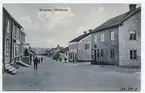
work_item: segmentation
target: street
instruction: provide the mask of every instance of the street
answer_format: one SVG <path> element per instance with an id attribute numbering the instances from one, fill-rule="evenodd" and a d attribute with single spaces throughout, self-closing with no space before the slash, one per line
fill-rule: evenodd
<path id="1" fill-rule="evenodd" d="M 103 91 L 112 90 L 119 90 L 124 87 L 125 88 L 137 88 L 138 92 L 140 89 L 140 74 L 132 72 L 133 69 L 129 69 L 132 71 L 119 71 L 123 69 L 122 68 L 117 70 L 112 69 L 108 67 L 101 67 L 98 65 L 91 65 L 87 63 L 69 63 L 57 62 L 48 57 L 44 57 L 44 59 L 43 63 L 38 65 L 38 71 L 34 70 L 33 65 L 33 64 L 29 67 L 21 67 L 16 75 L 11 75 L 4 73 L 3 78 L 3 90 L 42 90 L 40 91 L 47 90 L 99 90 Z"/>

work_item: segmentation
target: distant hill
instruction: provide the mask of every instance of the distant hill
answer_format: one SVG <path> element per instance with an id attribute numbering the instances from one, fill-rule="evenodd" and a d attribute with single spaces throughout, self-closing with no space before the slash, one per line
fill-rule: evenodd
<path id="1" fill-rule="evenodd" d="M 50 50 L 50 48 L 44 48 L 32 47 L 32 48 L 36 50 L 36 53 L 41 53 L 47 50 Z"/>

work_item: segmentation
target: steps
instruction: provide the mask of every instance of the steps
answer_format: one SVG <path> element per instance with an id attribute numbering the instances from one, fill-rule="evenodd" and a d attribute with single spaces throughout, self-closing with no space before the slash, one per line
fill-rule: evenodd
<path id="1" fill-rule="evenodd" d="M 5 70 L 7 73 L 14 74 L 14 76 L 17 72 L 17 69 L 10 64 L 5 64 Z"/>

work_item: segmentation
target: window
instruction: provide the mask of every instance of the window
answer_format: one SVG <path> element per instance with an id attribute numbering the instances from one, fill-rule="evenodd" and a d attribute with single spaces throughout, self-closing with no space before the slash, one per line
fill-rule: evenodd
<path id="1" fill-rule="evenodd" d="M 97 45 L 95 43 L 94 48 L 97 48 Z"/>
<path id="2" fill-rule="evenodd" d="M 17 28 L 17 34 L 16 32 L 17 36 L 17 39 L 19 39 L 19 28 Z"/>
<path id="3" fill-rule="evenodd" d="M 105 33 L 101 34 L 101 41 L 104 42 L 104 34 Z"/>
<path id="4" fill-rule="evenodd" d="M 96 34 L 94 40 L 95 38 L 95 42 L 97 42 L 97 37 Z"/>
<path id="5" fill-rule="evenodd" d="M 111 58 L 114 58 L 115 56 L 114 48 L 113 50 L 112 48 L 110 54 L 111 52 Z"/>
<path id="6" fill-rule="evenodd" d="M 19 40 L 21 40 L 21 32 L 20 30 L 19 36 Z"/>
<path id="7" fill-rule="evenodd" d="M 101 56 L 103 57 L 104 56 L 104 52 L 102 48 L 101 50 Z"/>
<path id="8" fill-rule="evenodd" d="M 13 36 L 15 39 L 15 25 L 13 23 Z"/>
<path id="9" fill-rule="evenodd" d="M 130 50 L 130 59 L 135 60 L 133 59 L 137 59 L 137 50 Z"/>
<path id="10" fill-rule="evenodd" d="M 6 55 L 9 55 L 10 50 L 8 49 L 10 49 L 9 46 L 9 39 L 7 39 L 6 42 Z"/>
<path id="11" fill-rule="evenodd" d="M 130 31 L 130 40 L 136 40 L 136 32 L 137 31 L 134 30 Z"/>
<path id="12" fill-rule="evenodd" d="M 7 30 L 7 33 L 10 33 L 10 22 L 8 18 Z"/>
<path id="13" fill-rule="evenodd" d="M 85 44 L 85 50 L 89 49 L 89 44 Z"/>
<path id="14" fill-rule="evenodd" d="M 114 31 L 112 31 L 111 34 L 111 40 L 114 40 Z"/>
<path id="15" fill-rule="evenodd" d="M 97 49 L 97 58 L 99 58 L 99 49 Z"/>
<path id="16" fill-rule="evenodd" d="M 15 24 L 15 37 L 16 39 L 17 31 L 17 26 Z"/>
<path id="17" fill-rule="evenodd" d="M 92 59 L 94 57 L 92 54 Z"/>

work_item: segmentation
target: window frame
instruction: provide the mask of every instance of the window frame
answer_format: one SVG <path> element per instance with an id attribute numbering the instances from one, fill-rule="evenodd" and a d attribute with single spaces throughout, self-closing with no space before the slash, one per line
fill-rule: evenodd
<path id="1" fill-rule="evenodd" d="M 130 49 L 129 52 L 129 59 L 132 60 L 137 60 L 137 49 Z"/>
<path id="2" fill-rule="evenodd" d="M 99 60 L 100 57 L 100 53 L 98 48 L 97 50 L 97 57 Z"/>
<path id="3" fill-rule="evenodd" d="M 7 33 L 10 33 L 10 21 L 8 17 L 7 20 Z"/>
<path id="4" fill-rule="evenodd" d="M 6 44 L 5 45 L 6 51 L 5 52 L 8 57 L 9 54 L 9 44 L 10 40 L 8 39 L 6 39 Z"/>
<path id="5" fill-rule="evenodd" d="M 89 48 L 89 44 L 85 44 L 84 47 L 85 50 L 88 50 Z"/>
<path id="6" fill-rule="evenodd" d="M 94 40 L 94 42 L 97 42 L 97 35 L 95 35 Z"/>
<path id="7" fill-rule="evenodd" d="M 113 31 L 111 31 L 111 40 L 114 41 L 115 39 L 115 32 Z"/>
<path id="8" fill-rule="evenodd" d="M 129 40 L 137 40 L 137 31 L 135 30 L 129 30 Z"/>
<path id="9" fill-rule="evenodd" d="M 100 56 L 103 57 L 104 57 L 104 50 L 102 48 L 101 51 Z"/>
<path id="10" fill-rule="evenodd" d="M 101 42 L 104 42 L 105 40 L 104 33 L 102 33 L 101 36 Z"/>
<path id="11" fill-rule="evenodd" d="M 110 49 L 110 56 L 111 58 L 115 58 L 115 53 L 114 49 Z"/>

